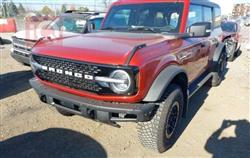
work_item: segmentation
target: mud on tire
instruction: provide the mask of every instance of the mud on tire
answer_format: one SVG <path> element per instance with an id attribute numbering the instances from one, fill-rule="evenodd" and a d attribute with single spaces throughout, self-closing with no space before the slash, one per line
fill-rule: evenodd
<path id="1" fill-rule="evenodd" d="M 139 140 L 144 147 L 157 151 L 161 153 L 165 151 L 171 147 L 176 141 L 178 136 L 177 137 L 179 123 L 181 118 L 184 104 L 184 100 L 183 93 L 179 85 L 171 84 L 167 89 L 166 95 L 165 96 L 165 100 L 161 103 L 160 104 L 158 109 L 156 113 L 152 119 L 148 122 L 144 122 L 138 123 L 138 134 Z M 177 106 L 178 108 L 178 113 L 176 116 L 176 123 L 174 128 L 171 133 L 170 129 L 172 120 L 174 118 L 172 115 L 176 109 Z"/>

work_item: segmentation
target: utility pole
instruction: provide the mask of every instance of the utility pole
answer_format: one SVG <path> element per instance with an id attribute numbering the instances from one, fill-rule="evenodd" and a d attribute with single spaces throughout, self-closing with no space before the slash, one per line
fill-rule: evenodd
<path id="1" fill-rule="evenodd" d="M 94 0 L 94 11 L 96 11 L 96 0 Z"/>

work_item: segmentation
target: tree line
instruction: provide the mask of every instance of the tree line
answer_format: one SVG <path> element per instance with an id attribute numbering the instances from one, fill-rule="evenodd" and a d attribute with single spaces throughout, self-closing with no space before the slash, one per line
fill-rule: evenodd
<path id="1" fill-rule="evenodd" d="M 42 7 L 42 9 L 38 11 L 29 11 L 29 10 L 24 8 L 24 7 L 21 3 L 17 6 L 16 4 L 11 1 L 10 3 L 2 3 L 2 6 L 0 11 L 1 13 L 0 17 L 5 17 L 5 18 L 9 17 L 24 16 L 25 16 L 25 14 L 29 12 L 33 12 L 47 16 L 52 15 L 58 15 L 58 14 L 66 12 L 68 10 L 76 10 L 75 6 L 73 5 L 71 5 L 67 10 L 67 6 L 64 4 L 62 4 L 61 9 L 58 9 L 54 10 L 50 8 L 50 7 L 46 5 Z M 84 6 L 81 6 L 76 9 L 78 10 L 85 11 L 89 11 L 89 9 L 88 8 Z"/>
<path id="2" fill-rule="evenodd" d="M 0 16 L 5 17 L 14 17 L 18 15 L 19 14 L 24 14 L 26 11 L 22 4 L 20 3 L 18 7 L 11 1 L 10 3 L 2 3 L 1 9 L 0 12 L 3 14 Z"/>

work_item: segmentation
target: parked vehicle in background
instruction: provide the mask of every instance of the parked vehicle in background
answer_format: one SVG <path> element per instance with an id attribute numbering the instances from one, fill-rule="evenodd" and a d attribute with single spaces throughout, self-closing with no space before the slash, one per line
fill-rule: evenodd
<path id="1" fill-rule="evenodd" d="M 232 22 L 228 21 L 226 22 L 222 22 L 221 27 L 223 32 L 222 37 L 222 41 L 225 43 L 227 55 L 228 61 L 233 61 L 235 57 L 240 50 L 241 43 L 240 34 L 240 25 L 236 22 Z"/>
<path id="2" fill-rule="evenodd" d="M 117 122 L 137 122 L 139 140 L 144 146 L 159 152 L 163 152 L 170 148 L 177 140 L 182 117 L 188 116 L 188 108 L 189 99 L 207 82 L 213 86 L 217 86 L 221 83 L 226 66 L 226 59 L 225 44 L 218 40 L 222 33 L 221 26 L 221 11 L 218 5 L 209 1 L 185 0 L 181 1 L 165 0 L 119 0 L 112 5 L 104 21 L 100 31 L 91 34 L 74 36 L 50 41 L 46 40 L 39 41 L 32 50 L 31 63 L 35 78 L 30 80 L 30 84 L 37 92 L 42 102 L 55 106 L 60 113 L 66 116 L 79 115 L 118 127 Z"/>
<path id="3" fill-rule="evenodd" d="M 250 26 L 250 16 L 247 16 L 244 21 L 244 25 L 248 27 Z"/>
<path id="4" fill-rule="evenodd" d="M 72 36 L 79 33 L 80 34 L 94 32 L 99 29 L 101 22 L 103 19 L 105 15 L 105 13 L 95 12 L 83 12 L 75 10 L 71 10 L 62 14 L 58 17 L 54 19 L 51 23 L 44 28 L 33 30 L 25 30 L 17 32 L 12 38 L 13 46 L 11 50 L 11 56 L 16 60 L 26 65 L 29 65 L 30 61 L 29 63 L 30 52 L 32 48 L 38 40 L 45 37 L 49 37 L 51 39 L 60 38 L 65 37 Z M 93 23 L 95 23 L 96 28 L 92 28 L 88 26 Z"/>

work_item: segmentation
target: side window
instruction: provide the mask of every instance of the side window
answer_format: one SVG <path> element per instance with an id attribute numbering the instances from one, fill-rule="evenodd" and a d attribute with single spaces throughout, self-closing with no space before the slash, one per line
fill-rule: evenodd
<path id="1" fill-rule="evenodd" d="M 214 16 L 215 14 L 214 23 L 214 27 L 219 27 L 221 24 L 221 12 L 220 8 L 214 8 Z"/>
<path id="2" fill-rule="evenodd" d="M 90 21 L 90 22 L 94 24 L 95 26 L 95 30 L 93 31 L 95 31 L 99 30 L 101 23 L 103 19 L 104 18 L 97 18 Z"/>
<path id="3" fill-rule="evenodd" d="M 207 22 L 212 22 L 212 8 L 208 7 L 203 7 L 204 11 L 204 21 Z"/>
<path id="4" fill-rule="evenodd" d="M 190 5 L 188 17 L 188 23 L 187 27 L 188 27 L 195 23 L 199 22 L 203 22 L 203 15 L 202 6 L 196 5 Z"/>

